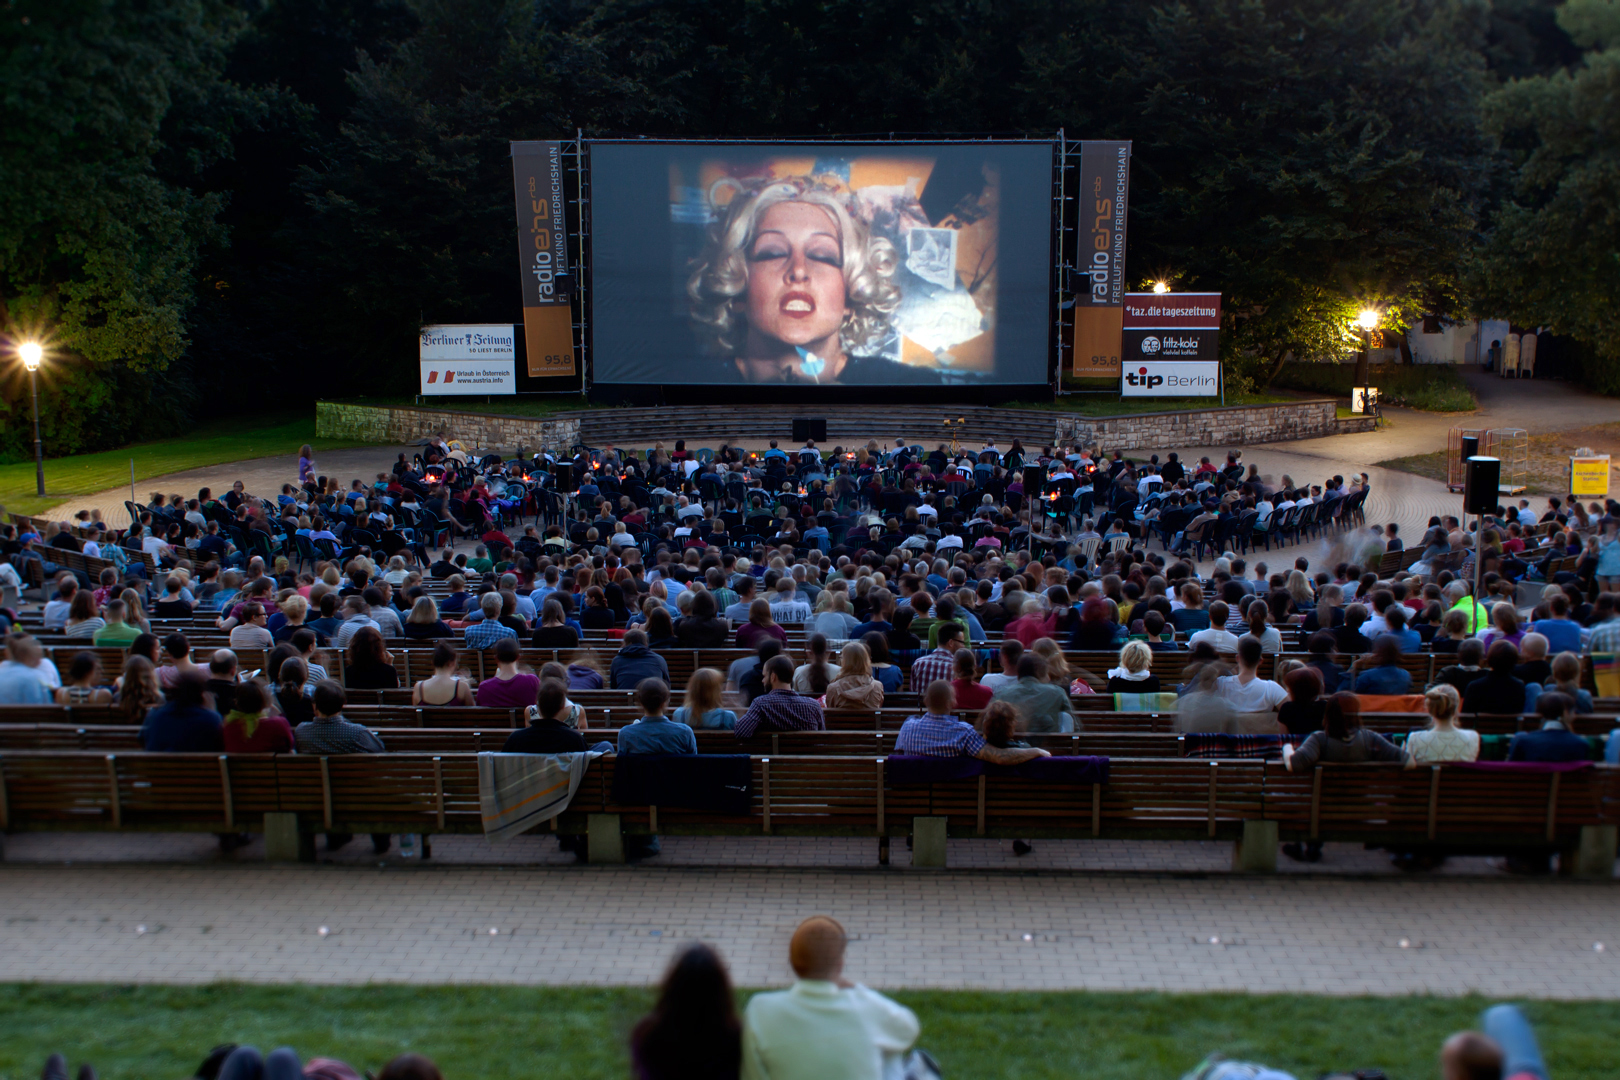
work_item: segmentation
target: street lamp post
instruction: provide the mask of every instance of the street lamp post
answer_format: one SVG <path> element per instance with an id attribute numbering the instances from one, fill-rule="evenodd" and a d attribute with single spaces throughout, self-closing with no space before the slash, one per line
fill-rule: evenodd
<path id="1" fill-rule="evenodd" d="M 1371 333 L 1378 326 L 1379 314 L 1370 308 L 1359 313 L 1357 323 L 1364 333 L 1364 347 L 1358 359 L 1354 385 L 1366 387 L 1370 378 L 1370 363 Z"/>
<path id="2" fill-rule="evenodd" d="M 24 342 L 17 351 L 30 375 L 33 405 L 33 419 L 34 423 L 37 495 L 41 497 L 45 496 L 45 487 L 43 475 L 43 464 L 42 443 L 40 431 L 37 373 L 41 363 L 43 350 L 39 344 L 34 342 Z"/>

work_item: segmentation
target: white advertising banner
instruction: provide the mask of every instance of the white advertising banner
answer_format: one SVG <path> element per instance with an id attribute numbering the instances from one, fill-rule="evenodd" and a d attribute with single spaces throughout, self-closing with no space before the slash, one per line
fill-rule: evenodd
<path id="1" fill-rule="evenodd" d="M 1219 393 L 1219 361 L 1137 360 L 1128 365 L 1123 374 L 1121 392 L 1123 397 L 1180 397 L 1213 396 Z"/>
<path id="2" fill-rule="evenodd" d="M 420 391 L 421 395 L 492 394 L 516 394 L 515 353 L 516 330 L 513 324 L 447 325 L 424 326 L 421 331 L 419 348 L 420 370 Z"/>

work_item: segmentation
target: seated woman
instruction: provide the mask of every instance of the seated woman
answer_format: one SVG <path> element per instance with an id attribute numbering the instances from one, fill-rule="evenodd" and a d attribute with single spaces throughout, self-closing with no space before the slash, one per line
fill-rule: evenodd
<path id="1" fill-rule="evenodd" d="M 413 640 L 428 640 L 453 638 L 455 633 L 439 616 L 439 610 L 434 600 L 429 596 L 423 595 L 416 600 L 402 627 L 404 637 Z"/>
<path id="2" fill-rule="evenodd" d="M 885 692 L 883 684 L 874 678 L 870 654 L 866 645 L 860 642 L 848 642 L 841 651 L 837 677 L 825 689 L 824 706 L 829 709 L 875 710 L 882 707 Z"/>
<path id="3" fill-rule="evenodd" d="M 993 695 L 993 689 L 977 682 L 980 675 L 977 659 L 972 649 L 962 647 L 954 655 L 954 678 L 952 686 L 958 710 L 978 710 L 988 705 Z"/>
<path id="4" fill-rule="evenodd" d="M 465 577 L 459 573 L 452 573 L 447 580 L 449 591 L 440 608 L 442 613 L 448 615 L 461 615 L 466 613 L 471 595 L 467 590 Z"/>
<path id="5" fill-rule="evenodd" d="M 1326 703 L 1322 698 L 1323 682 L 1321 673 L 1315 667 L 1303 665 L 1288 672 L 1283 681 L 1290 694 L 1290 698 L 1279 705 L 1277 720 L 1291 735 L 1309 735 L 1321 729 Z"/>
<path id="6" fill-rule="evenodd" d="M 1109 600 L 1094 595 L 1082 604 L 1070 641 L 1070 649 L 1077 651 L 1109 651 L 1116 647 L 1117 640 L 1124 635 L 1123 629 L 1113 618 L 1113 608 Z"/>
<path id="7" fill-rule="evenodd" d="M 706 590 L 692 593 L 690 614 L 683 616 L 675 625 L 675 633 L 680 648 L 697 649 L 726 647 L 731 637 L 729 623 L 719 615 L 713 594 Z"/>
<path id="8" fill-rule="evenodd" d="M 1350 689 L 1356 694 L 1377 695 L 1404 695 L 1412 690 L 1412 675 L 1401 666 L 1401 646 L 1398 638 L 1386 634 L 1378 637 L 1372 644 L 1372 651 L 1358 659 L 1352 667 L 1353 675 Z"/>
<path id="9" fill-rule="evenodd" d="M 534 647 L 552 649 L 571 649 L 579 646 L 580 634 L 567 624 L 566 613 L 561 602 L 548 596 L 541 605 L 539 623 L 533 632 L 531 643 Z"/>
<path id="10" fill-rule="evenodd" d="M 872 677 L 880 684 L 885 694 L 891 694 L 900 692 L 904 683 L 905 673 L 899 666 L 892 663 L 887 636 L 876 631 L 872 631 L 863 636 L 861 643 L 866 647 L 870 660 Z"/>
<path id="11" fill-rule="evenodd" d="M 419 681 L 413 687 L 412 704 L 418 706 L 442 707 L 447 706 L 473 706 L 474 698 L 470 681 L 458 674 L 459 654 L 451 644 L 442 641 L 435 645 L 433 656 L 434 675 Z"/>
<path id="12" fill-rule="evenodd" d="M 825 635 L 813 632 L 807 640 L 807 662 L 795 669 L 793 677 L 793 690 L 812 697 L 821 697 L 833 681 L 841 676 L 839 666 L 828 663 L 829 647 Z"/>
<path id="13" fill-rule="evenodd" d="M 1478 731 L 1464 729 L 1457 726 L 1461 700 L 1457 691 L 1452 685 L 1440 683 L 1425 692 L 1425 706 L 1430 718 L 1430 725 L 1426 730 L 1410 733 L 1405 744 L 1409 767 L 1425 764 L 1477 760 L 1480 748 L 1480 735 Z"/>
<path id="14" fill-rule="evenodd" d="M 398 672 L 379 632 L 371 626 L 363 626 L 353 636 L 348 649 L 345 668 L 345 686 L 350 689 L 394 689 L 399 687 Z"/>
<path id="15" fill-rule="evenodd" d="M 56 704 L 67 705 L 108 705 L 112 699 L 112 692 L 103 685 L 103 673 L 98 654 L 84 650 L 75 655 L 70 667 L 67 680 L 54 693 Z M 77 596 L 90 596 L 89 590 L 82 590 Z"/>
<path id="16" fill-rule="evenodd" d="M 721 707 L 724 678 L 719 671 L 709 668 L 700 668 L 689 678 L 684 694 L 684 704 L 674 711 L 673 718 L 676 722 L 684 723 L 694 728 L 726 730 L 734 730 L 736 722 L 736 713 Z"/>
<path id="17" fill-rule="evenodd" d="M 1405 753 L 1382 736 L 1361 726 L 1359 701 L 1355 694 L 1343 692 L 1330 696 L 1324 710 L 1322 730 L 1315 732 L 1296 750 L 1288 743 L 1283 746 L 1284 766 L 1294 773 L 1309 773 L 1318 763 L 1354 763 L 1372 761 L 1405 762 Z M 1290 843 L 1282 845 L 1282 852 L 1291 859 L 1310 862 L 1320 861 L 1322 841 L 1308 841 L 1304 844 Z"/>
<path id="18" fill-rule="evenodd" d="M 585 606 L 578 612 L 578 620 L 583 629 L 611 629 L 615 624 L 615 616 L 609 604 L 603 587 L 593 585 L 588 588 L 585 595 Z"/>
<path id="19" fill-rule="evenodd" d="M 290 753 L 295 751 L 295 741 L 289 721 L 283 716 L 267 715 L 269 702 L 262 684 L 255 679 L 236 686 L 232 707 L 223 718 L 222 737 L 226 753 Z"/>
<path id="20" fill-rule="evenodd" d="M 1547 689 L 1554 690 L 1569 696 L 1575 701 L 1575 713 L 1580 714 L 1591 714 L 1594 710 L 1593 698 L 1589 691 L 1579 686 L 1581 671 L 1581 659 L 1574 652 L 1560 652 L 1551 661 L 1551 685 Z"/>
<path id="21" fill-rule="evenodd" d="M 1119 667 L 1107 671 L 1107 691 L 1112 694 L 1128 694 L 1157 693 L 1160 689 L 1160 681 L 1151 671 L 1153 653 L 1145 643 L 1140 641 L 1129 641 L 1119 652 Z"/>
<path id="22" fill-rule="evenodd" d="M 670 614 L 664 605 L 649 598 L 645 609 L 646 615 L 643 627 L 648 636 L 650 648 L 655 650 L 679 647 L 679 643 Z"/>
<path id="23" fill-rule="evenodd" d="M 786 631 L 773 620 L 769 601 L 763 598 L 756 598 L 748 608 L 749 621 L 737 629 L 735 641 L 736 647 L 751 650 L 757 649 L 760 642 L 767 637 L 774 638 L 785 645 L 787 641 Z"/>

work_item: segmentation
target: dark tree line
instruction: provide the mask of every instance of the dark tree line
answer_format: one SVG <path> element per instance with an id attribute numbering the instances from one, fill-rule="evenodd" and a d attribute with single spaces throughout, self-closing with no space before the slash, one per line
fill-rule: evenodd
<path id="1" fill-rule="evenodd" d="M 1615 53 L 1620 0 L 1162 0 L 864 0 L 140 0 L 0 0 L 0 318 L 9 332 L 49 330 L 56 344 L 46 439 L 52 453 L 92 448 L 180 429 L 193 418 L 332 395 L 411 390 L 411 334 L 420 323 L 517 318 L 508 140 L 585 132 L 719 137 L 880 133 L 1015 133 L 1134 139 L 1130 276 L 1227 294 L 1225 345 L 1235 378 L 1264 383 L 1281 359 L 1346 350 L 1350 317 L 1371 301 L 1401 330 L 1425 315 L 1505 314 L 1579 338 L 1595 371 L 1617 371 Z M 0 378 L 5 453 L 27 453 L 26 380 Z"/>

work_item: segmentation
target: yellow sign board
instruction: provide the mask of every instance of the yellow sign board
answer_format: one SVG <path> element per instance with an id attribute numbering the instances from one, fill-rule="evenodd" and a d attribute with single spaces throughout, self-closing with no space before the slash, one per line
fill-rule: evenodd
<path id="1" fill-rule="evenodd" d="M 1611 458 L 1607 455 L 1586 457 L 1570 457 L 1570 494 L 1580 497 L 1605 497 L 1609 494 L 1610 484 Z"/>

